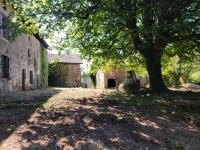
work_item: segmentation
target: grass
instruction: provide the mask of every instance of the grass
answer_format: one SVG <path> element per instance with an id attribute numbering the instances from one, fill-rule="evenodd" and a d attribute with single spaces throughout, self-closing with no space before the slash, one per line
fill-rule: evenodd
<path id="1" fill-rule="evenodd" d="M 109 102 L 122 104 L 126 104 L 132 106 L 133 106 L 139 109 L 156 111 L 165 112 L 175 117 L 175 119 L 182 121 L 192 121 L 194 122 L 196 126 L 200 127 L 200 102 L 199 98 L 200 92 L 178 91 L 171 91 L 163 93 L 154 93 L 150 91 L 144 91 L 142 92 L 136 93 L 135 95 L 131 95 L 123 94 L 116 92 L 104 92 L 103 97 Z M 51 103 L 56 99 L 65 99 L 63 98 L 67 95 L 60 95 L 56 96 L 50 97 L 45 101 L 45 103 L 41 101 L 35 102 L 31 100 L 18 98 L 17 97 L 13 99 L 13 97 L 5 96 L 1 96 L 0 99 L 0 109 L 15 108 L 34 108 L 42 107 L 45 109 L 54 109 L 54 107 Z M 68 106 L 64 109 L 71 110 L 70 106 Z"/>
<path id="2" fill-rule="evenodd" d="M 34 103 L 31 101 L 29 101 L 25 99 L 20 99 L 18 98 L 14 99 L 10 97 L 7 97 L 7 99 L 5 99 L 6 98 L 1 96 L 0 98 L 5 98 L 3 99 L 5 100 L 1 100 L 0 103 L 0 109 L 4 109 L 15 108 L 25 108 L 23 107 L 32 108 L 34 109 L 41 106 L 42 105 L 38 103 Z"/>
<path id="3" fill-rule="evenodd" d="M 181 144 L 175 141 L 172 141 L 167 138 L 166 137 L 163 141 L 164 143 L 164 147 L 163 147 L 158 150 L 186 150 L 185 146 L 184 146 Z"/>
<path id="4" fill-rule="evenodd" d="M 200 93 L 198 92 L 175 91 L 168 91 L 170 92 L 162 93 L 144 92 L 138 93 L 134 95 L 130 95 L 118 93 L 107 93 L 106 96 L 107 101 L 111 102 L 120 103 L 131 105 L 140 109 L 151 110 L 158 111 L 162 112 L 163 110 L 169 114 L 171 114 L 177 119 L 183 121 L 194 121 L 194 122 L 199 128 L 200 124 L 200 104 L 199 97 Z"/>
<path id="5" fill-rule="evenodd" d="M 22 104 L 16 103 L 3 103 L 1 104 L 0 105 L 0 109 L 16 108 L 23 108 L 21 107 L 33 108 L 34 109 L 41 106 L 41 104 L 36 104 L 38 103 L 34 104 L 30 104 L 20 103 Z"/>

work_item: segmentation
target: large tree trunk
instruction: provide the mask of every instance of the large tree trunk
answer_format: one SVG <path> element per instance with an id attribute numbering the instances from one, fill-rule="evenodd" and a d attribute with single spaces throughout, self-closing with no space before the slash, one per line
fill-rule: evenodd
<path id="1" fill-rule="evenodd" d="M 146 45 L 141 39 L 138 33 L 135 34 L 133 31 L 134 29 L 138 29 L 136 17 L 132 20 L 126 20 L 126 24 L 127 28 L 131 29 L 132 32 L 131 37 L 133 41 L 133 44 L 136 50 L 137 50 L 144 56 L 148 73 L 150 82 L 150 86 L 153 91 L 167 91 L 168 89 L 164 83 L 162 78 L 161 67 L 161 59 L 163 51 L 163 50 L 166 46 L 167 45 L 165 40 L 163 40 L 163 38 L 159 38 L 159 36 L 155 38 L 150 32 L 148 35 L 148 36 L 153 38 L 145 39 L 147 43 Z M 146 15 L 148 22 L 147 20 L 146 26 L 151 26 L 149 15 L 148 16 L 149 12 L 147 12 L 147 17 Z M 146 48 L 142 47 L 144 46 L 148 46 Z M 137 15 L 135 14 L 134 14 L 135 16 Z M 160 36 L 162 37 L 164 35 Z"/>
<path id="2" fill-rule="evenodd" d="M 146 65 L 149 77 L 150 82 L 150 86 L 153 91 L 157 91 L 161 92 L 163 91 L 167 91 L 168 89 L 164 83 L 163 80 L 161 70 L 161 55 L 158 55 L 160 54 L 154 52 L 154 50 L 151 50 L 146 53 L 143 53 L 146 63 Z"/>

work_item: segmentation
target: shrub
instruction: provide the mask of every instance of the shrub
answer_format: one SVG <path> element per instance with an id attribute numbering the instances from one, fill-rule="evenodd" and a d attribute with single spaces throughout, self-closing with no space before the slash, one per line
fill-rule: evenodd
<path id="1" fill-rule="evenodd" d="M 190 79 L 191 83 L 200 85 L 200 71 L 193 73 L 190 77 Z"/>
<path id="2" fill-rule="evenodd" d="M 60 63 L 55 62 L 50 64 L 49 65 L 49 85 L 51 86 L 66 87 L 66 83 L 68 76 L 68 66 L 60 64 Z"/>

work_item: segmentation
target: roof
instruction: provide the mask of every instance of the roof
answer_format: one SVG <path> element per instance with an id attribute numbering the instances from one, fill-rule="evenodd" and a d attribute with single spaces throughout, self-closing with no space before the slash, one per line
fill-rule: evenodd
<path id="1" fill-rule="evenodd" d="M 60 60 L 59 62 L 62 63 L 69 63 L 78 64 L 82 64 L 83 63 L 81 59 L 80 60 L 80 56 L 76 55 L 68 54 L 62 54 L 59 56 Z M 49 52 L 48 57 L 48 62 L 50 62 L 54 60 L 54 58 L 55 60 L 58 54 L 50 54 Z"/>
<path id="2" fill-rule="evenodd" d="M 45 48 L 48 48 L 49 46 L 44 39 L 43 39 L 38 35 L 40 34 L 34 34 L 34 35 L 40 42 Z"/>

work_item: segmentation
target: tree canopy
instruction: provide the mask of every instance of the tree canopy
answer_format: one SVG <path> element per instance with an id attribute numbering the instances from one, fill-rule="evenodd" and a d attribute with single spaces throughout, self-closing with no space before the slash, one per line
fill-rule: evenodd
<path id="1" fill-rule="evenodd" d="M 13 19 L 17 22 L 21 22 L 18 33 L 24 32 L 28 24 L 29 29 L 34 28 L 33 32 L 37 32 L 36 28 L 44 35 L 52 36 L 55 31 L 63 31 L 66 35 L 62 42 L 67 43 L 72 47 L 78 48 L 84 57 L 89 59 L 94 58 L 101 60 L 107 61 L 111 60 L 116 63 L 123 63 L 133 59 L 144 62 L 147 69 L 150 80 L 150 87 L 156 91 L 163 91 L 167 90 L 162 78 L 161 67 L 161 60 L 164 54 L 179 53 L 181 56 L 192 55 L 199 52 L 198 48 L 200 40 L 200 0 L 117 0 L 41 0 L 10 0 L 9 3 L 13 5 L 16 11 Z M 167 48 L 171 44 L 177 45 L 179 48 L 172 52 Z M 187 42 L 193 43 L 192 47 L 188 47 Z M 180 46 L 184 43 L 187 49 Z"/>

